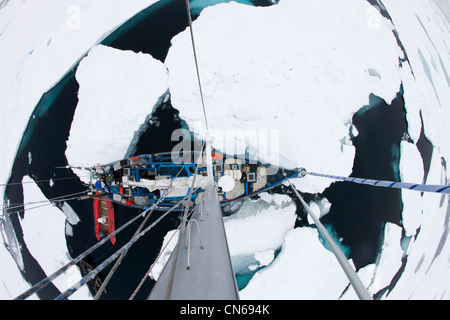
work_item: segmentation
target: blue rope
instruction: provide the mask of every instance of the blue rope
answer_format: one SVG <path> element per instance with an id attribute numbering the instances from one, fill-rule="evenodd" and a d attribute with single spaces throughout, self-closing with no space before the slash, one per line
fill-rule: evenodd
<path id="1" fill-rule="evenodd" d="M 441 194 L 450 194 L 450 186 L 436 185 L 427 185 L 411 183 L 401 182 L 396 182 L 381 180 L 364 179 L 358 178 L 337 176 L 333 175 L 323 174 L 312 172 L 306 172 L 305 169 L 300 169 L 304 174 L 301 175 L 303 176 L 306 174 L 319 177 L 323 177 L 338 180 L 360 184 L 369 185 L 379 187 L 393 188 L 400 189 L 404 189 L 422 192 L 429 192 Z"/>

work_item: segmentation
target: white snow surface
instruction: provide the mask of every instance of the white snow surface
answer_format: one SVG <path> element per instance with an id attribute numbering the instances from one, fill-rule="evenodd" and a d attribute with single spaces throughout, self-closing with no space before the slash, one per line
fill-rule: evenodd
<path id="1" fill-rule="evenodd" d="M 2 115 L 0 119 L 0 138 L 2 142 L 2 151 L 0 157 L 0 182 L 5 183 L 9 177 L 17 150 L 33 110 L 43 94 L 54 86 L 77 62 L 93 46 L 100 42 L 112 31 L 135 14 L 158 0 L 134 0 L 130 2 L 115 0 L 77 0 L 41 0 L 39 1 L 7 1 L 0 7 L 0 48 L 0 96 Z M 12 299 L 30 287 L 23 279 L 15 262 L 4 245 L 0 245 L 1 274 L 0 299 Z M 64 231 L 65 223 L 62 219 L 53 222 L 53 228 Z M 39 239 L 28 241 L 38 243 Z M 46 265 L 52 265 L 51 258 Z M 3 194 L 4 188 L 0 187 Z"/>
<path id="2" fill-rule="evenodd" d="M 374 93 L 390 103 L 403 84 L 409 134 L 416 144 L 421 128 L 420 112 L 422 113 L 425 135 L 434 145 L 432 168 L 426 182 L 432 184 L 448 184 L 447 174 L 438 159 L 450 159 L 448 142 L 450 138 L 447 123 L 450 118 L 450 81 L 449 23 L 433 1 L 383 1 L 394 22 L 388 21 L 364 1 L 305 1 L 283 0 L 276 6 L 265 8 L 255 8 L 233 3 L 207 8 L 195 23 L 197 50 L 208 121 L 218 137 L 225 136 L 239 128 L 279 129 L 280 142 L 278 147 L 280 164 L 290 167 L 301 166 L 313 171 L 343 175 L 349 175 L 353 162 L 354 150 L 348 138 L 353 113 L 368 103 L 369 94 Z M 384 298 L 446 298 L 450 280 L 448 265 L 448 198 L 435 195 L 413 195 L 405 190 L 402 194 L 405 207 L 402 218 L 409 243 L 404 244 L 406 253 L 412 254 L 411 259 L 407 259 L 405 273 L 391 292 L 386 292 Z M 169 71 L 172 100 L 180 115 L 195 129 L 195 123 L 202 120 L 198 89 L 188 33 L 184 32 L 174 38 L 166 63 Z M 402 143 L 401 176 L 403 181 L 422 182 L 423 168 L 416 145 Z M 396 263 L 381 263 L 376 267 L 368 267 L 361 271 L 368 284 L 380 281 L 380 274 L 392 276 L 400 269 L 402 254 L 396 254 L 391 257 Z M 294 183 L 301 191 L 320 192 L 333 181 L 311 177 L 306 180 L 299 180 Z M 411 62 L 400 65 L 399 60 L 405 58 L 393 34 L 394 28 L 398 33 Z M 227 142 L 217 138 L 212 145 L 227 151 Z M 416 242 L 412 237 L 421 227 Z M 290 273 L 287 269 L 279 269 L 277 273 Z M 323 256 L 316 252 L 316 258 L 320 260 Z M 381 281 L 387 287 L 390 281 Z M 428 249 L 421 244 L 429 243 Z"/>
<path id="3" fill-rule="evenodd" d="M 414 214 L 419 216 L 421 222 L 419 231 L 417 238 L 411 237 L 409 244 L 407 244 L 405 250 L 407 254 L 407 263 L 400 279 L 392 291 L 386 298 L 391 299 L 449 299 L 450 275 L 449 270 L 450 244 L 448 240 L 449 229 L 450 211 L 449 200 L 448 196 L 444 196 L 433 194 L 424 194 Z M 432 159 L 428 179 L 428 183 L 445 183 L 446 175 L 441 164 L 441 157 L 435 149 Z"/>
<path id="4" fill-rule="evenodd" d="M 92 166 L 98 163 L 106 163 L 123 159 L 135 136 L 153 110 L 154 106 L 158 100 L 168 89 L 167 70 L 161 62 L 155 59 L 151 55 L 129 51 L 123 51 L 101 45 L 98 45 L 90 50 L 89 54 L 81 61 L 76 73 L 76 78 L 80 86 L 78 94 L 79 101 L 75 112 L 67 145 L 66 156 L 70 165 L 79 166 Z"/>
<path id="5" fill-rule="evenodd" d="M 77 62 L 91 47 L 100 42 L 117 27 L 143 9 L 158 1 L 156 0 L 135 0 L 127 2 L 116 0 L 77 0 L 42 0 L 38 1 L 9 1 L 0 11 L 0 75 L 0 100 L 2 104 L 2 116 L 0 120 L 0 136 L 2 143 L 2 152 L 0 158 L 0 180 L 3 184 L 8 179 L 17 149 L 32 112 L 43 94 L 54 86 Z"/>
<path id="6" fill-rule="evenodd" d="M 348 284 L 348 281 L 342 269 L 332 253 L 326 250 L 318 240 L 318 233 L 317 229 L 307 228 L 297 228 L 292 230 L 286 235 L 282 251 L 278 259 L 270 266 L 256 274 L 247 286 L 240 293 L 240 298 L 245 300 L 252 299 L 289 300 L 310 299 L 338 299 Z"/>
<path id="7" fill-rule="evenodd" d="M 434 146 L 432 157 L 431 166 L 426 183 L 431 184 L 449 185 L 447 170 L 442 163 L 442 158 L 448 163 L 450 156 L 450 133 L 447 128 L 450 117 L 450 51 L 450 22 L 448 12 L 448 2 L 437 1 L 403 0 L 384 0 L 383 3 L 388 11 L 408 55 L 410 67 L 406 64 L 402 70 L 402 79 L 405 92 L 404 96 L 409 132 L 414 141 L 417 142 L 421 127 L 419 111 L 422 113 L 425 135 Z M 402 190 L 404 209 L 402 217 L 406 235 L 412 235 L 409 244 L 405 243 L 405 251 L 408 255 L 405 268 L 400 279 L 392 291 L 383 298 L 389 299 L 450 299 L 450 275 L 449 269 L 450 245 L 448 240 L 449 224 L 449 197 L 425 193 L 422 198 Z M 402 181 L 421 182 L 423 178 L 423 168 L 414 146 L 402 143 L 401 168 Z M 447 8 L 444 12 L 439 8 Z M 420 227 L 419 233 L 415 230 Z"/>
<path id="8" fill-rule="evenodd" d="M 0 245 L 1 268 L 0 283 L 1 281 L 0 290 L 0 298 L 3 300 L 10 300 L 15 298 L 22 293 L 30 288 L 30 284 L 23 279 L 22 275 L 18 266 L 16 262 L 11 255 L 4 245 Z M 35 293 L 29 299 L 35 300 L 38 299 Z"/>
<path id="9" fill-rule="evenodd" d="M 414 77 L 412 77 L 405 67 L 407 73 L 402 78 L 405 91 L 405 101 L 408 114 L 408 123 L 411 127 L 410 132 L 413 139 L 417 141 L 421 129 L 418 110 L 421 110 L 427 137 L 442 153 L 448 157 L 450 147 L 447 142 L 449 135 L 447 128 L 447 122 L 450 117 L 450 110 L 449 106 L 450 100 L 450 53 L 448 49 L 450 45 L 449 28 L 450 22 L 444 17 L 434 1 L 407 0 L 388 0 L 383 2 L 393 20 L 396 29 L 408 55 Z"/>
<path id="10" fill-rule="evenodd" d="M 251 255 L 277 249 L 282 245 L 286 233 L 293 228 L 296 219 L 295 210 L 295 206 L 289 196 L 275 195 L 269 195 L 264 192 L 265 198 L 256 201 L 246 200 L 243 205 L 236 214 L 224 218 L 225 228 L 231 257 L 238 256 Z"/>
<path id="11" fill-rule="evenodd" d="M 296 218 L 295 211 L 295 206 L 291 199 L 286 195 L 282 195 L 262 193 L 259 200 L 254 200 L 246 199 L 240 208 L 235 214 L 224 218 L 224 223 L 230 254 L 235 271 L 242 271 L 255 265 L 260 266 L 270 264 L 274 258 L 274 251 L 281 247 L 284 241 L 285 235 L 294 228 Z M 157 279 L 174 248 L 177 241 L 178 234 L 172 237 L 176 230 L 169 232 L 164 239 L 161 257 L 153 268 L 150 277 Z M 253 263 L 249 265 L 245 264 L 249 261 Z"/>
<path id="12" fill-rule="evenodd" d="M 312 171 L 348 176 L 352 169 L 354 149 L 349 139 L 352 114 L 368 103 L 371 92 L 390 103 L 403 83 L 409 133 L 415 144 L 419 138 L 422 114 L 426 137 L 434 144 L 431 166 L 426 183 L 448 184 L 447 172 L 441 161 L 450 159 L 450 132 L 447 128 L 450 109 L 450 23 L 433 0 L 382 0 L 394 22 L 384 18 L 364 0 L 281 0 L 273 7 L 252 7 L 235 3 L 221 4 L 205 9 L 194 23 L 195 36 L 208 120 L 213 130 L 213 146 L 227 151 L 230 146 L 220 137 L 235 136 L 238 129 L 257 130 L 278 130 L 279 138 L 275 142 L 280 164 L 289 167 L 303 166 Z M 77 60 L 117 25 L 154 1 L 77 1 L 82 14 L 81 28 L 73 28 L 73 11 L 67 12 L 72 2 L 68 0 L 42 0 L 38 2 L 10 2 L 0 10 L 0 42 L 1 50 L 0 100 L 3 104 L 0 137 L 4 137 L 0 181 L 6 181 L 21 137 L 33 109 L 44 92 L 52 87 Z M 295 217 L 292 206 L 275 201 L 270 208 L 259 207 L 254 214 L 238 215 L 225 219 L 232 257 L 253 256 L 252 265 L 235 267 L 254 269 L 257 264 L 268 266 L 256 274 L 240 295 L 245 299 L 352 299 L 356 297 L 341 270 L 331 253 L 323 247 L 314 228 L 293 228 Z M 402 222 L 406 237 L 402 239 L 402 228 L 391 224 L 385 225 L 382 249 L 377 263 L 359 270 L 359 276 L 373 294 L 386 287 L 402 265 L 402 258 L 407 257 L 402 275 L 393 289 L 383 293 L 382 299 L 450 299 L 450 245 L 448 240 L 450 215 L 448 196 L 407 192 L 402 192 L 404 207 Z M 96 46 L 85 59 L 77 76 L 81 82 L 79 108 L 89 112 L 88 100 L 83 97 L 94 83 L 89 69 L 99 67 L 100 73 L 120 69 L 120 61 L 127 61 L 130 65 L 159 69 L 153 76 L 167 77 L 173 104 L 196 134 L 203 135 L 202 128 L 198 124 L 203 119 L 189 33 L 187 29 L 174 38 L 164 67 L 148 56 Z M 2 276 L 1 297 L 12 298 L 27 288 L 9 254 L 1 245 Z M 416 145 L 403 142 L 400 168 L 403 181 L 422 182 L 423 167 Z M 58 245 L 56 260 L 38 248 L 32 248 L 43 236 L 37 227 L 28 228 L 32 215 L 27 215 L 22 222 L 27 243 L 48 270 L 62 263 L 66 249 Z M 118 160 L 126 150 L 126 142 L 122 143 L 118 154 L 98 153 L 98 159 L 85 158 L 81 140 L 71 140 L 71 158 L 97 162 Z M 123 101 L 133 101 L 133 89 L 110 83 L 97 99 L 104 112 L 109 97 L 117 92 Z M 120 116 L 109 118 L 108 126 L 117 126 L 130 138 L 143 122 L 144 113 L 124 123 Z M 320 192 L 332 182 L 312 177 L 294 183 L 302 192 Z M 243 242 L 244 232 L 261 237 L 266 236 L 267 222 L 274 226 L 265 244 L 254 241 Z M 52 215 L 53 227 L 63 234 L 65 221 L 63 213 Z M 394 28 L 398 33 L 411 63 L 399 64 L 399 58 L 405 58 L 393 34 Z M 76 121 L 91 121 L 86 114 L 75 118 L 71 139 L 76 139 Z M 98 150 L 107 150 L 107 139 L 94 142 Z M 148 115 L 151 111 L 151 97 L 139 97 L 148 104 Z M 93 122 L 86 122 L 85 131 L 94 132 Z M 281 246 L 281 252 L 274 261 L 273 250 Z M 261 153 L 262 160 L 274 160 L 267 154 Z M 238 141 L 240 153 L 246 145 Z M 27 190 L 26 197 L 39 192 Z M 52 13 L 36 16 L 35 11 Z M 83 147 L 92 148 L 92 139 Z M 258 203 L 267 202 L 266 194 Z M 254 144 L 249 147 L 257 150 L 259 146 Z"/>
<path id="13" fill-rule="evenodd" d="M 21 222 L 25 242 L 31 254 L 48 276 L 62 267 L 71 260 L 67 249 L 64 226 L 66 222 L 66 218 L 63 212 L 59 209 L 51 205 L 43 206 L 41 205 L 36 208 L 25 210 L 25 214 L 24 218 Z M 44 202 L 50 203 L 33 180 L 27 176 L 23 178 L 24 186 L 24 203 L 37 202 Z M 77 266 L 73 266 L 63 274 L 53 281 L 56 287 L 63 292 L 81 279 L 81 274 Z M 89 299 L 93 298 L 85 285 L 74 294 L 71 298 L 75 300 L 80 299 Z"/>

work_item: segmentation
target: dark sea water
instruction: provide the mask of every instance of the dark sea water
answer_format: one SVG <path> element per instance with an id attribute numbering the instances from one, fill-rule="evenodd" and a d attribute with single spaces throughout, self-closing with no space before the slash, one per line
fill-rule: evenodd
<path id="1" fill-rule="evenodd" d="M 87 186 L 69 169 L 61 168 L 68 164 L 65 156 L 66 142 L 69 136 L 71 124 L 78 101 L 77 95 L 79 86 L 74 76 L 79 65 L 75 65 L 57 85 L 42 96 L 30 119 L 18 150 L 9 181 L 10 185 L 5 190 L 4 198 L 12 203 L 23 203 L 23 189 L 20 183 L 25 175 L 29 175 L 36 181 L 42 192 L 49 199 L 86 190 Z M 188 26 L 185 4 L 185 0 L 161 0 L 135 16 L 102 41 L 101 44 L 124 50 L 147 53 L 163 62 L 170 47 L 170 40 Z M 128 299 L 158 254 L 164 237 L 168 231 L 177 227 L 179 223 L 179 216 L 175 214 L 163 220 L 132 247 L 107 287 L 107 292 L 100 299 Z M 171 133 L 178 128 L 185 127 L 184 123 L 178 116 L 178 111 L 171 106 L 170 100 L 165 102 L 161 97 L 144 132 L 134 148 L 136 154 L 170 151 L 177 142 L 171 141 Z M 93 202 L 72 200 L 67 203 L 74 209 L 81 221 L 73 227 L 73 236 L 66 236 L 68 248 L 72 257 L 76 257 L 97 242 L 94 233 Z M 45 274 L 39 264 L 30 253 L 24 241 L 19 219 L 27 213 L 11 211 L 10 217 L 18 241 L 22 248 L 24 267 L 22 274 L 25 280 L 33 284 L 45 278 Z M 95 267 L 130 240 L 140 223 L 140 219 L 120 233 L 114 247 L 108 242 L 84 260 Z M 117 207 L 116 225 L 119 227 L 140 213 L 139 210 L 122 207 Z M 61 292 L 51 284 L 37 293 L 41 299 L 53 299 Z M 153 285 L 153 281 L 147 280 L 135 299 L 146 299 Z M 154 212 L 147 225 L 156 220 L 163 212 Z M 270 1 L 258 0 L 253 5 L 263 6 L 270 5 Z M 105 278 L 112 265 L 99 274 L 101 278 Z M 54 183 L 51 187 L 48 179 L 53 179 Z M 194 21 L 198 15 L 193 14 Z"/>
<path id="2" fill-rule="evenodd" d="M 23 176 L 30 175 L 35 181 L 54 179 L 54 185 L 50 186 L 48 182 L 39 182 L 38 185 L 48 199 L 86 190 L 87 186 L 81 182 L 71 169 L 59 168 L 67 165 L 65 150 L 72 120 L 78 101 L 77 94 L 79 87 L 74 75 L 77 69 L 76 65 L 57 85 L 43 96 L 32 115 L 17 154 L 9 183 L 21 182 Z M 326 198 L 332 203 L 330 213 L 323 218 L 323 223 L 335 232 L 337 237 L 343 239 L 342 245 L 349 248 L 347 255 L 352 258 L 358 268 L 376 260 L 384 222 L 392 222 L 400 225 L 402 204 L 399 191 L 382 189 L 378 190 L 365 186 L 354 185 L 344 182 L 338 182 L 333 184 L 322 194 L 313 195 L 303 194 L 307 200 Z M 398 166 L 400 141 L 407 138 L 407 128 L 402 96 L 400 92 L 392 105 L 388 106 L 379 98 L 372 96 L 370 108 L 364 108 L 354 116 L 353 123 L 360 133 L 353 140 L 356 150 L 352 176 L 391 180 L 398 180 Z M 164 63 L 172 37 L 188 27 L 184 0 L 162 0 L 137 15 L 105 39 L 101 44 L 124 50 L 147 53 Z M 128 299 L 158 254 L 164 237 L 168 231 L 178 227 L 179 216 L 175 214 L 165 219 L 136 243 L 130 250 L 107 287 L 108 292 L 101 299 Z M 170 151 L 177 142 L 171 141 L 170 136 L 174 129 L 187 127 L 169 101 L 164 102 L 162 96 L 134 150 L 136 154 Z M 66 236 L 70 256 L 75 257 L 97 242 L 94 233 L 93 207 L 91 200 L 81 201 L 72 200 L 68 202 L 82 221 L 73 226 L 73 236 Z M 38 263 L 30 254 L 24 241 L 19 219 L 25 213 L 11 214 L 11 220 L 22 250 L 25 267 L 24 278 L 33 284 L 43 279 L 45 275 Z M 85 259 L 95 267 L 130 240 L 139 224 L 139 220 L 118 235 L 116 245 L 106 244 Z M 23 203 L 23 190 L 21 184 L 8 186 L 4 195 L 12 203 Z M 117 206 L 117 228 L 138 214 L 139 210 Z M 41 299 L 54 299 L 60 292 L 52 284 L 37 293 Z M 148 279 L 135 299 L 146 299 L 154 283 Z M 296 227 L 307 226 L 304 210 L 298 204 L 297 211 L 299 219 Z M 236 275 L 241 288 L 248 282 L 252 275 Z M 271 5 L 268 0 L 258 0 L 253 3 L 261 6 Z M 155 212 L 148 223 L 149 225 L 163 213 Z M 427 143 L 425 138 L 422 149 L 425 160 L 427 152 Z M 105 278 L 112 265 L 99 274 L 101 278 Z M 290 194 L 289 190 L 281 187 L 274 191 Z M 29 153 L 33 158 L 29 163 Z"/>

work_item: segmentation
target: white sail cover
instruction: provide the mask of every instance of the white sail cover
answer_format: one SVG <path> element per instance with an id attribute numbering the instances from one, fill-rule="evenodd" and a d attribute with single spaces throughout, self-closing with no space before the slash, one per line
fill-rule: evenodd
<path id="1" fill-rule="evenodd" d="M 140 187 L 147 188 L 151 192 L 156 190 L 160 190 L 164 191 L 170 188 L 170 187 L 174 187 L 167 196 L 173 197 L 184 196 L 188 193 L 194 179 L 194 175 L 188 177 L 179 177 L 171 180 L 169 176 L 165 177 L 157 177 L 159 178 L 154 180 L 146 179 L 142 179 L 138 182 L 128 180 L 126 176 L 123 177 L 123 183 L 124 187 Z M 200 175 L 196 175 L 194 189 L 199 187 L 205 189 L 207 185 L 208 178 Z"/>

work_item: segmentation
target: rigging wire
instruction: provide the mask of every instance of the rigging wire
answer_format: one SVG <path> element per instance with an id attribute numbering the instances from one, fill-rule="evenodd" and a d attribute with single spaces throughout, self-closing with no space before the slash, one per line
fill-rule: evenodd
<path id="1" fill-rule="evenodd" d="M 150 227 L 139 233 L 138 233 L 142 228 L 140 228 L 129 242 L 108 259 L 106 260 L 98 267 L 93 271 L 87 275 L 78 283 L 56 298 L 59 299 L 66 299 L 82 285 L 91 280 L 106 266 L 118 257 L 119 251 L 121 257 L 116 264 L 117 268 L 121 260 L 127 252 L 131 245 L 136 241 L 152 227 L 170 212 L 180 205 L 181 202 L 192 196 L 195 180 L 195 175 L 194 177 L 192 186 L 190 189 L 189 195 L 169 210 L 154 223 Z M 195 63 L 197 77 L 200 93 L 205 124 L 205 125 L 209 133 L 209 128 L 203 94 L 196 50 L 195 45 L 194 34 L 192 24 L 192 19 L 190 9 L 189 0 L 186 0 L 186 5 L 192 45 Z M 207 149 L 210 158 L 210 147 L 207 142 Z M 103 290 L 96 294 L 97 299 L 102 294 Z M 184 214 L 184 218 L 186 218 L 187 212 L 187 207 Z M 107 281 L 101 286 L 104 287 L 106 286 Z M 22 295 L 17 298 L 26 298 Z M 140 225 L 143 227 L 146 221 Z M 115 232 L 106 238 L 110 238 Z M 208 174 L 211 170 L 208 167 Z M 150 214 L 145 218 L 148 219 Z M 112 271 L 108 276 L 112 275 Z M 32 293 L 36 292 L 37 291 L 32 291 Z M 61 274 L 60 272 L 57 276 Z"/>
<path id="2" fill-rule="evenodd" d="M 196 166 L 196 169 L 192 184 L 192 186 L 190 189 L 188 196 L 188 205 L 185 206 L 185 208 L 181 224 L 182 226 L 180 233 L 184 233 L 184 228 L 186 224 L 189 207 L 189 203 L 190 204 L 192 200 L 193 187 L 194 187 L 198 169 L 198 166 Z M 172 264 L 169 283 L 167 289 L 166 296 L 170 296 L 172 288 L 173 282 L 173 280 L 176 262 L 178 258 L 178 253 L 180 246 L 182 235 L 180 235 L 178 239 L 177 244 L 174 251 L 175 257 L 175 262 Z M 206 150 L 208 153 L 208 142 L 206 142 Z"/>
<path id="3" fill-rule="evenodd" d="M 189 0 L 186 0 L 186 6 L 189 25 L 191 38 L 193 52 L 195 64 L 198 83 L 199 87 L 202 106 L 206 129 L 209 131 L 206 109 L 203 94 L 200 75 L 198 62 L 194 37 L 194 33 L 192 24 L 192 20 L 190 7 Z"/>
<path id="4" fill-rule="evenodd" d="M 175 231 L 167 242 L 161 250 L 155 260 L 151 265 L 146 273 L 133 293 L 130 297 L 129 300 L 133 300 L 141 288 L 145 281 L 146 280 L 156 264 L 162 256 L 168 246 L 174 238 L 177 233 L 179 232 L 183 225 L 183 222 L 179 224 L 179 225 Z M 191 216 L 195 209 L 195 207 L 189 212 L 188 217 Z"/>
<path id="5" fill-rule="evenodd" d="M 33 294 L 37 292 L 52 282 L 72 266 L 79 262 L 88 255 L 90 254 L 105 243 L 109 241 L 109 239 L 116 235 L 130 225 L 140 218 L 146 216 L 146 214 L 152 211 L 156 208 L 159 203 L 159 200 L 151 207 L 130 220 L 122 226 L 109 235 L 104 238 L 90 248 L 85 251 L 49 276 L 42 280 L 26 291 L 14 299 L 17 300 L 23 300 L 27 298 Z M 175 184 L 166 195 L 167 196 L 176 186 Z M 175 205 L 178 206 L 179 204 Z"/>
<path id="6" fill-rule="evenodd" d="M 82 176 L 71 177 L 59 178 L 54 178 L 41 180 L 37 180 L 20 182 L 14 182 L 10 183 L 0 184 L 0 187 L 5 187 L 15 185 L 20 185 L 33 183 L 37 183 L 55 181 L 60 181 L 74 179 L 78 179 L 84 177 L 88 177 L 90 176 L 86 176 L 82 175 Z"/>
<path id="7" fill-rule="evenodd" d="M 90 190 L 88 190 L 75 193 L 65 195 L 40 201 L 35 201 L 24 203 L 15 203 L 11 204 L 5 201 L 1 209 L 3 212 L 0 216 L 1 219 L 3 219 L 7 216 L 9 216 L 14 213 L 19 213 L 51 205 L 59 204 L 59 203 L 72 200 L 79 199 L 79 195 L 85 194 Z M 40 180 L 27 181 L 17 182 L 12 183 L 0 184 L 0 187 L 5 187 L 13 185 L 19 185 L 43 182 L 55 181 L 59 181 L 71 179 L 78 179 L 84 176 L 76 177 L 56 178 L 52 179 Z M 25 207 L 28 205 L 40 204 L 38 203 L 43 203 L 45 204 L 33 207 Z M 14 210 L 20 208 L 24 208 L 20 210 Z M 76 198 L 72 196 L 78 195 Z M 50 201 L 50 203 L 46 202 Z"/>
<path id="8" fill-rule="evenodd" d="M 116 235 L 130 225 L 140 218 L 144 216 L 150 209 L 146 210 L 135 217 L 129 220 L 129 221 L 109 235 L 104 238 L 90 248 L 85 251 L 49 276 L 42 280 L 26 291 L 14 299 L 17 300 L 23 300 L 27 298 L 33 294 L 37 292 L 52 282 L 72 266 L 79 262 L 88 255 L 94 251 L 105 243 L 109 241 L 109 239 Z"/>
<path id="9" fill-rule="evenodd" d="M 152 207 L 144 211 L 135 217 L 129 220 L 129 221 L 109 235 L 104 238 L 94 245 L 62 267 L 51 275 L 37 283 L 31 288 L 16 298 L 16 300 L 21 300 L 25 299 L 31 295 L 38 291 L 50 283 L 66 271 L 73 265 L 79 262 L 85 257 L 94 251 L 109 240 L 112 237 L 116 235 L 130 225 L 140 218 L 145 216 L 149 211 L 156 207 L 156 202 Z"/>
<path id="10" fill-rule="evenodd" d="M 324 178 L 328 178 L 336 180 L 377 187 L 391 188 L 433 193 L 442 194 L 450 194 L 450 186 L 446 185 L 429 185 L 401 182 L 396 182 L 381 180 L 365 179 L 354 177 L 346 177 L 312 172 L 308 172 L 305 168 L 298 169 L 299 177 L 302 178 L 308 175 Z M 329 235 L 327 231 L 303 199 L 287 177 L 286 173 L 283 171 L 286 180 L 308 213 L 314 221 L 317 227 L 329 246 L 332 250 L 351 283 L 356 293 L 361 300 L 367 300 L 372 299 L 366 288 L 349 264 L 347 259 L 331 237 Z"/>
<path id="11" fill-rule="evenodd" d="M 207 170 L 209 178 L 212 180 L 214 179 L 213 174 L 212 166 L 211 149 L 211 134 L 209 130 L 208 119 L 205 106 L 203 93 L 202 88 L 198 61 L 196 51 L 196 47 L 194 37 L 194 32 L 192 22 L 191 10 L 190 7 L 189 0 L 186 0 L 186 8 L 189 26 L 191 38 L 192 47 L 193 51 L 195 64 L 198 83 L 201 98 L 203 113 L 206 129 L 206 138 L 205 136 L 206 144 L 206 154 Z"/>
<path id="12" fill-rule="evenodd" d="M 286 174 L 283 170 L 283 173 L 285 179 L 313 220 L 315 224 L 334 254 L 353 287 L 356 293 L 361 300 L 373 300 L 372 296 L 368 293 L 367 289 L 349 263 L 347 259 L 341 250 L 334 241 L 331 237 L 326 229 L 322 224 L 315 214 L 303 199 L 296 189 L 292 184 Z"/>
<path id="13" fill-rule="evenodd" d="M 100 272 L 116 259 L 124 252 L 130 248 L 137 241 L 156 225 L 165 217 L 183 203 L 189 196 L 186 196 L 176 204 L 167 211 L 153 223 L 134 237 L 126 244 L 117 251 L 96 268 L 71 287 L 54 299 L 57 300 L 66 300 L 75 292 L 81 287 L 96 277 L 99 272 Z"/>
<path id="14" fill-rule="evenodd" d="M 128 252 L 126 249 L 120 256 L 110 271 L 97 292 L 93 300 L 98 300 L 103 293 L 106 287 L 116 270 Z M 154 208 L 170 194 L 175 187 L 172 188 L 172 183 L 181 173 L 186 167 L 187 163 L 185 163 L 178 172 L 174 179 L 171 179 L 169 187 L 164 195 L 158 199 Z M 153 211 L 153 208 L 147 216 L 143 221 L 136 231 L 133 237 L 137 236 L 141 231 L 148 220 L 150 216 Z M 195 182 L 195 176 L 194 179 Z"/>
<path id="15" fill-rule="evenodd" d="M 162 256 L 168 246 L 171 242 L 175 236 L 180 230 L 182 225 L 180 224 L 172 235 L 168 242 L 165 244 L 161 251 L 158 255 L 155 260 L 151 265 L 146 273 L 130 297 L 129 300 L 134 300 L 135 297 L 139 291 L 153 269 L 153 268 Z"/>

